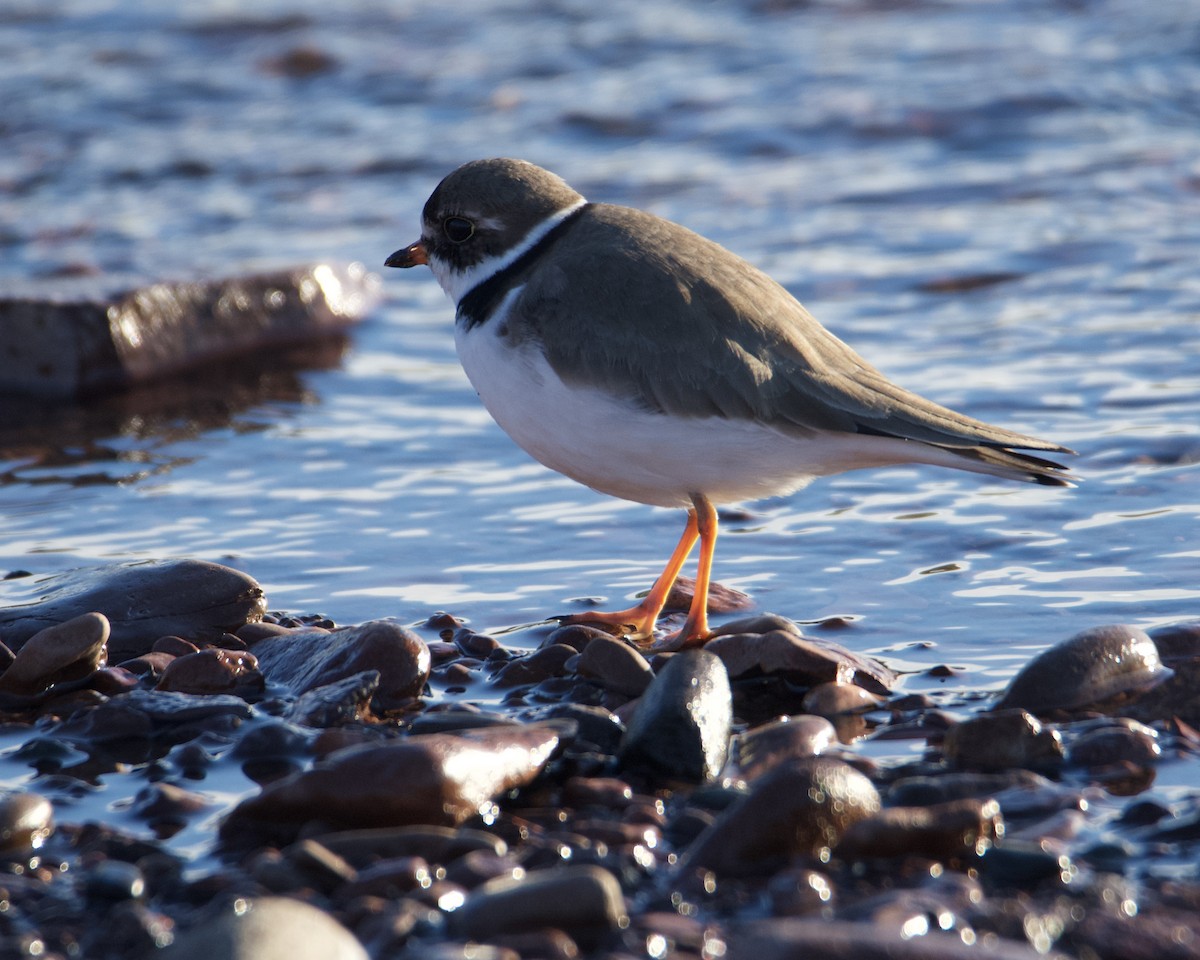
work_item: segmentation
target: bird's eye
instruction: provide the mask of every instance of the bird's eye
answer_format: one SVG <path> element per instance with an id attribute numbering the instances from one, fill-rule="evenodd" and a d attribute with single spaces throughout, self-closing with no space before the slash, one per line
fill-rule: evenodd
<path id="1" fill-rule="evenodd" d="M 468 240 L 474 235 L 475 227 L 471 221 L 461 217 L 448 217 L 443 222 L 443 231 L 445 235 L 452 243 L 461 244 Z"/>

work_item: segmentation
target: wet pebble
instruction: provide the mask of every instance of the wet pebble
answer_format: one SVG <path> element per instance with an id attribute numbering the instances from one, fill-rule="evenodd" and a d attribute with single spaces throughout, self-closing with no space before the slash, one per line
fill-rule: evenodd
<path id="1" fill-rule="evenodd" d="M 398 708 L 420 694 L 430 674 L 431 659 L 427 645 L 416 633 L 394 622 L 379 620 L 329 631 L 304 629 L 267 638 L 255 644 L 252 649 L 263 674 L 269 681 L 287 686 L 298 695 L 370 670 L 379 673 L 379 683 L 376 698 L 382 710 Z"/>
<path id="2" fill-rule="evenodd" d="M 984 855 L 1004 833 L 1004 824 L 999 804 L 992 799 L 978 800 L 967 799 L 924 807 L 890 807 L 849 826 L 836 848 L 836 856 L 852 860 L 914 856 L 943 861 L 959 861 Z"/>
<path id="3" fill-rule="evenodd" d="M 710 869 L 719 875 L 739 876 L 760 874 L 779 867 L 795 856 L 818 856 L 836 846 L 843 835 L 855 823 L 876 814 L 880 808 L 879 793 L 868 778 L 844 762 L 832 758 L 818 757 L 785 762 L 755 782 L 746 796 L 732 805 L 700 836 L 683 857 L 680 870 Z"/>
<path id="4" fill-rule="evenodd" d="M 798 957 L 819 957 L 823 960 L 976 960 L 980 955 L 979 946 L 954 934 L 937 932 L 907 937 L 878 924 L 789 918 L 758 921 L 739 926 L 728 940 L 726 956 L 752 957 L 756 960 L 793 960 Z M 985 955 L 991 960 L 1055 960 L 1055 956 L 1020 942 L 990 938 Z"/>
<path id="5" fill-rule="evenodd" d="M 564 676 L 567 672 L 567 662 L 578 654 L 573 647 L 561 643 L 540 648 L 533 652 L 506 662 L 491 678 L 492 684 L 499 687 L 513 687 L 528 684 L 536 684 L 549 678 Z"/>
<path id="6" fill-rule="evenodd" d="M 308 771 L 267 786 L 262 793 L 241 802 L 222 826 L 222 836 L 237 837 L 242 830 L 270 832 L 276 826 L 314 821 L 362 826 L 381 826 L 417 823 L 440 825 L 461 823 L 499 793 L 528 783 L 540 772 L 561 738 L 560 728 L 546 724 L 517 727 L 494 727 L 462 735 L 434 734 L 415 736 L 378 745 L 355 746 L 333 754 Z"/>
<path id="7" fill-rule="evenodd" d="M 895 674 L 882 663 L 856 654 L 833 642 L 805 637 L 795 625 L 786 620 L 783 627 L 775 625 L 778 618 L 757 617 L 724 625 L 704 648 L 722 659 L 731 678 L 739 678 L 754 672 L 783 675 L 794 682 L 809 686 L 827 682 L 852 683 L 878 694 L 887 693 L 895 682 Z M 754 632 L 768 627 L 765 632 Z"/>
<path id="8" fill-rule="evenodd" d="M 997 703 L 996 709 L 1022 708 L 1039 715 L 1056 710 L 1100 709 L 1109 702 L 1142 693 L 1170 676 L 1170 670 L 1163 665 L 1153 640 L 1140 628 L 1123 625 L 1111 625 L 1088 629 L 1045 650 L 1024 666 L 1012 680 Z"/>
<path id="9" fill-rule="evenodd" d="M 806 713 L 828 718 L 850 713 L 865 711 L 877 708 L 880 702 L 880 697 L 854 684 L 834 682 L 827 682 L 812 687 L 805 695 L 801 703 L 802 710 Z"/>
<path id="10" fill-rule="evenodd" d="M 947 729 L 942 747 L 943 754 L 948 761 L 961 767 L 982 770 L 1004 770 L 1017 767 L 1035 770 L 1056 769 L 1061 763 L 1065 754 L 1062 739 L 1057 730 L 1045 727 L 1031 713 L 1018 709 L 1006 709 L 973 717 Z"/>
<path id="11" fill-rule="evenodd" d="M 1071 741 L 1067 756 L 1069 762 L 1076 766 L 1095 768 L 1118 764 L 1129 764 L 1140 767 L 1151 766 L 1160 759 L 1162 752 L 1156 732 L 1152 729 L 1134 721 L 1108 724 L 1088 731 Z"/>
<path id="12" fill-rule="evenodd" d="M 647 659 L 629 644 L 617 639 L 604 635 L 592 639 L 570 666 L 579 676 L 593 680 L 606 689 L 631 697 L 641 696 L 653 680 L 654 674 Z"/>
<path id="13" fill-rule="evenodd" d="M 106 646 L 110 632 L 109 622 L 102 613 L 89 612 L 38 631 L 20 647 L 14 660 L 0 677 L 0 692 L 27 695 L 37 693 L 58 682 L 86 678 L 105 662 L 107 654 Z"/>
<path id="14" fill-rule="evenodd" d="M 111 859 L 106 859 L 87 869 L 83 879 L 84 893 L 89 899 L 112 902 L 139 899 L 145 894 L 146 888 L 145 878 L 135 864 Z"/>
<path id="15" fill-rule="evenodd" d="M 40 630 L 94 611 L 103 614 L 111 625 L 107 646 L 109 660 L 118 663 L 148 652 L 159 637 L 175 634 L 192 640 L 210 641 L 247 623 L 261 619 L 266 606 L 262 588 L 249 575 L 218 564 L 198 560 L 182 559 L 159 561 L 139 561 L 79 569 L 20 581 L 25 602 L 0 609 L 0 634 L 15 650 Z"/>
<path id="16" fill-rule="evenodd" d="M 614 875 L 601 867 L 584 865 L 561 867 L 530 872 L 520 879 L 500 878 L 485 883 L 470 894 L 463 906 L 451 915 L 451 929 L 460 935 L 485 942 L 496 935 L 526 932 L 543 928 L 560 929 L 585 945 L 617 930 L 626 922 L 626 907 L 620 884 Z"/>
<path id="17" fill-rule="evenodd" d="M 336 727 L 357 720 L 367 720 L 371 715 L 371 703 L 379 687 L 380 677 L 378 671 L 365 671 L 305 692 L 288 709 L 287 716 L 294 722 L 317 728 Z"/>
<path id="18" fill-rule="evenodd" d="M 54 831 L 54 814 L 50 800 L 40 794 L 31 792 L 14 792 L 0 798 L 0 854 L 7 855 L 38 849 Z"/>
<path id="19" fill-rule="evenodd" d="M 165 668 L 156 686 L 158 690 L 198 694 L 234 693 L 245 696 L 261 692 L 265 687 L 265 680 L 258 667 L 257 659 L 252 654 L 230 651 L 214 647 L 174 658 Z"/>
<path id="20" fill-rule="evenodd" d="M 382 859 L 408 856 L 419 857 L 434 865 L 447 865 L 471 854 L 478 853 L 499 857 L 505 856 L 508 851 L 505 841 L 494 833 L 466 828 L 450 828 L 431 826 L 405 826 L 339 831 L 321 834 L 319 838 L 323 845 L 345 859 L 356 868 L 361 869 Z"/>
<path id="21" fill-rule="evenodd" d="M 826 751 L 837 742 L 834 726 L 826 718 L 808 715 L 801 715 L 793 717 L 785 717 L 759 725 L 741 733 L 734 740 L 731 761 L 724 775 L 749 782 L 757 779 L 781 763 L 791 759 L 818 755 Z"/>
<path id="22" fill-rule="evenodd" d="M 217 957 L 227 960 L 368 960 L 368 954 L 359 941 L 324 911 L 294 899 L 263 897 L 252 899 L 240 899 L 228 905 L 213 919 L 208 919 L 180 932 L 172 945 L 160 953 L 162 960 L 212 960 Z"/>
<path id="23" fill-rule="evenodd" d="M 702 649 L 682 652 L 672 656 L 639 701 L 620 748 L 620 765 L 627 770 L 636 770 L 657 780 L 676 780 L 699 784 L 714 779 L 725 763 L 731 734 L 732 696 L 725 668 L 716 656 Z"/>

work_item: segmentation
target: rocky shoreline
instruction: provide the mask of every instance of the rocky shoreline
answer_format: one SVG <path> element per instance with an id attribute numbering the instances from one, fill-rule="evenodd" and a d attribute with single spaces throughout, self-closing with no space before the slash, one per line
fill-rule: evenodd
<path id="1" fill-rule="evenodd" d="M 1002 695 L 950 710 L 904 688 L 893 669 L 769 614 L 731 620 L 702 650 L 651 655 L 590 626 L 541 627 L 538 647 L 518 650 L 441 612 L 414 626 L 383 620 L 348 626 L 268 612 L 262 589 L 245 573 L 197 560 L 119 564 L 43 577 L 9 575 L 22 601 L 0 609 L 0 703 L 7 770 L 24 769 L 24 782 L 0 794 L 0 956 L 63 957 L 632 958 L 636 957 L 1169 958 L 1200 957 L 1194 863 L 1200 838 L 1200 805 L 1143 798 L 1161 764 L 1196 764 L 1200 746 L 1200 626 L 1185 623 L 1150 632 L 1110 624 L 1065 639 L 1029 662 Z M 71 797 L 104 789 L 139 828 L 72 816 Z M 911 760 L 879 762 L 855 745 L 902 742 Z M 188 830 L 204 838 L 204 854 L 192 859 L 171 843 Z M 252 788 L 230 793 L 221 786 L 233 771 Z"/>

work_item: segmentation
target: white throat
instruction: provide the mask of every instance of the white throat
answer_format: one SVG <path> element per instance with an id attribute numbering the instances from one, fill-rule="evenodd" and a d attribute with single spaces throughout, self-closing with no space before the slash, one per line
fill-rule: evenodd
<path id="1" fill-rule="evenodd" d="M 526 234 L 524 238 L 503 254 L 485 259 L 470 267 L 462 270 L 455 269 L 435 256 L 429 256 L 428 264 L 439 284 L 456 306 L 471 289 L 511 264 L 532 247 L 565 218 L 587 203 L 583 198 L 549 216 Z"/>

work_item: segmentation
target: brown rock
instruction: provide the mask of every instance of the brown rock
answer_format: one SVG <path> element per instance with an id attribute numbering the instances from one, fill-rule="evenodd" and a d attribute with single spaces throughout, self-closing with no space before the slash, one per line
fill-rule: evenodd
<path id="1" fill-rule="evenodd" d="M 709 614 L 718 615 L 732 613 L 750 608 L 754 605 L 753 599 L 747 594 L 741 591 L 716 582 L 710 582 L 706 609 Z M 676 580 L 665 601 L 664 610 L 689 610 L 694 596 L 696 580 L 681 574 Z"/>
<path id="2" fill-rule="evenodd" d="M 186 559 L 162 561 L 140 561 L 73 570 L 42 577 L 30 577 L 0 584 L 0 600 L 15 604 L 0 608 L 0 635 L 15 650 L 43 629 L 92 611 L 101 613 L 109 620 L 108 657 L 115 664 L 148 652 L 156 640 L 165 635 L 178 635 L 194 641 L 210 642 L 248 622 L 262 618 L 266 604 L 262 589 L 250 576 L 219 564 Z"/>
<path id="3" fill-rule="evenodd" d="M 585 647 L 573 665 L 575 672 L 579 675 L 593 680 L 606 689 L 631 697 L 641 696 L 655 677 L 649 663 L 642 654 L 626 642 L 604 635 L 592 639 Z"/>
<path id="4" fill-rule="evenodd" d="M 349 828 L 414 824 L 455 825 L 478 813 L 483 805 L 502 792 L 527 784 L 538 775 L 559 742 L 561 729 L 552 723 L 484 728 L 459 735 L 433 734 L 340 750 L 307 771 L 268 786 L 258 795 L 241 802 L 221 828 L 224 835 L 240 826 L 317 821 Z"/>
<path id="5" fill-rule="evenodd" d="M 1023 710 L 1013 709 L 978 715 L 949 728 L 944 737 L 942 752 L 946 759 L 960 767 L 979 770 L 1004 770 L 1017 767 L 1035 770 L 1052 769 L 1061 764 L 1064 754 L 1062 739 L 1057 731 L 1043 726 L 1035 717 Z"/>
<path id="6" fill-rule="evenodd" d="M 266 679 L 289 687 L 298 694 L 368 671 L 376 671 L 380 674 L 376 700 L 384 710 L 399 706 L 421 693 L 430 674 L 431 660 L 428 647 L 416 633 L 390 621 L 369 621 L 360 625 L 332 630 L 299 630 L 261 640 L 252 647 Z"/>
<path id="7" fill-rule="evenodd" d="M 58 682 L 79 679 L 90 675 L 106 662 L 106 645 L 110 631 L 107 618 L 102 614 L 91 612 L 41 630 L 23 644 L 12 663 L 0 677 L 0 692 L 28 695 L 40 692 Z"/>
<path id="8" fill-rule="evenodd" d="M 260 692 L 265 688 L 265 681 L 252 654 L 210 648 L 195 653 L 175 658 L 164 670 L 156 688 L 160 690 L 197 694 L 239 693 Z"/>
<path id="9" fill-rule="evenodd" d="M 815 756 L 824 752 L 837 742 L 835 728 L 826 718 L 808 715 L 785 717 L 753 728 L 738 735 L 734 741 L 733 758 L 726 775 L 752 782 L 783 763 L 793 759 Z"/>
<path id="10" fill-rule="evenodd" d="M 801 703 L 802 709 L 807 713 L 825 717 L 832 717 L 875 709 L 880 705 L 880 697 L 854 684 L 835 682 L 827 682 L 813 687 L 805 695 Z"/>
<path id="11" fill-rule="evenodd" d="M 1005 833 L 999 805 L 995 800 L 981 800 L 963 800 L 926 807 L 895 807 L 883 809 L 874 815 L 851 825 L 838 843 L 835 853 L 840 858 L 854 860 L 914 856 L 943 861 L 955 861 L 982 855 Z"/>
<path id="12" fill-rule="evenodd" d="M 68 300 L 55 296 L 0 299 L 0 353 L 7 359 L 2 384 L 6 393 L 68 397 L 147 381 L 218 358 L 340 334 L 369 308 L 377 294 L 378 278 L 359 265 L 317 264 L 288 271 L 211 280 L 155 283 L 129 291 L 113 291 L 98 280 L 86 293 Z"/>
<path id="13" fill-rule="evenodd" d="M 1062 953 L 1040 953 L 1027 943 L 990 937 L 983 952 L 978 944 L 967 944 L 959 935 L 948 933 L 931 933 L 910 938 L 875 923 L 856 923 L 818 919 L 787 919 L 757 921 L 739 925 L 728 939 L 726 956 L 753 958 L 757 960 L 792 960 L 810 957 L 826 960 L 977 960 L 982 956 L 992 960 L 1067 960 Z"/>
<path id="14" fill-rule="evenodd" d="M 796 760 L 780 765 L 756 782 L 748 795 L 729 808 L 687 849 L 680 866 L 682 870 L 707 869 L 721 875 L 740 876 L 768 873 L 795 856 L 817 856 L 835 847 L 851 825 L 880 811 L 880 797 L 868 778 L 847 764 L 832 758 L 819 757 Z"/>
<path id="15" fill-rule="evenodd" d="M 54 831 L 53 808 L 49 800 L 40 794 L 29 792 L 16 792 L 0 798 L 0 854 L 17 854 L 38 849 Z"/>
<path id="16" fill-rule="evenodd" d="M 583 943 L 620 929 L 626 922 L 626 908 L 620 885 L 616 877 L 602 867 L 588 865 L 559 867 L 529 872 L 522 880 L 505 877 L 486 882 L 470 894 L 465 904 L 449 917 L 452 931 L 475 940 L 485 941 L 498 934 L 528 933 L 546 928 L 562 930 Z"/>
<path id="17" fill-rule="evenodd" d="M 731 678 L 739 678 L 756 672 L 764 674 L 782 674 L 798 683 L 809 685 L 827 682 L 853 683 L 875 693 L 887 693 L 895 681 L 895 674 L 881 663 L 858 655 L 835 643 L 803 637 L 796 628 L 788 629 L 772 629 L 765 633 L 746 632 L 720 635 L 708 642 L 705 649 L 721 658 L 725 664 Z"/>
<path id="18" fill-rule="evenodd" d="M 996 705 L 996 709 L 1021 708 L 1042 716 L 1049 711 L 1088 708 L 1103 709 L 1111 704 L 1120 704 L 1164 681 L 1172 672 L 1162 665 L 1155 642 L 1141 629 L 1124 625 L 1108 625 L 1084 631 L 1047 649 L 1026 664 L 1012 680 Z"/>

